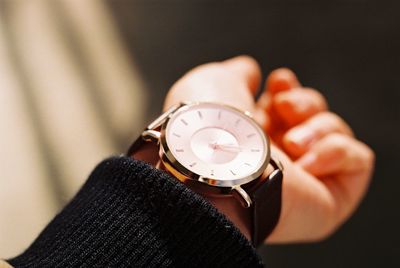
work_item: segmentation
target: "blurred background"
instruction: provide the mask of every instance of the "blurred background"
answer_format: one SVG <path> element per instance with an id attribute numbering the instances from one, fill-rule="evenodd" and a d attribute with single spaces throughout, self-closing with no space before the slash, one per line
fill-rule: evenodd
<path id="1" fill-rule="evenodd" d="M 295 0 L 247 1 L 208 0 L 124 0 L 104 1 L 0 0 L 0 257 L 10 257 L 25 249 L 45 225 L 77 191 L 97 162 L 109 155 L 122 153 L 147 122 L 160 113 L 163 99 L 169 87 L 187 70 L 202 63 L 224 59 L 241 54 L 249 54 L 257 59 L 265 75 L 275 68 L 284 66 L 294 69 L 304 85 L 316 88 L 327 97 L 331 109 L 345 118 L 354 129 L 357 136 L 372 147 L 377 155 L 376 171 L 369 192 L 355 215 L 334 235 L 326 241 L 314 244 L 263 246 L 259 251 L 269 267 L 400 267 L 400 190 L 400 179 L 396 168 L 400 144 L 398 140 L 400 127 L 400 2 L 393 0 L 335 0 L 329 1 Z"/>

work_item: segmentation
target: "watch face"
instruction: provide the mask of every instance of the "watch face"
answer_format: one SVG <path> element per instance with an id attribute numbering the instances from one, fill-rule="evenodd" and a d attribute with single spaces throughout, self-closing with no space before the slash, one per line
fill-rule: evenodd
<path id="1" fill-rule="evenodd" d="M 269 146 L 268 141 L 262 130 L 255 121 L 244 113 L 227 106 L 210 103 L 198 103 L 184 106 L 176 111 L 163 126 L 161 140 L 162 148 L 167 158 L 173 167 L 181 173 L 193 179 L 199 179 L 211 185 L 227 187 L 238 185 L 248 182 L 260 176 L 267 166 L 269 159 Z"/>

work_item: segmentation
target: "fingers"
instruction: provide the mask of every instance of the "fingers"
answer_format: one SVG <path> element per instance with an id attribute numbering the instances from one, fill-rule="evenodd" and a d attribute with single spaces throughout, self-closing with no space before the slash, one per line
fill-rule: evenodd
<path id="1" fill-rule="evenodd" d="M 275 127 L 279 124 L 278 128 L 280 127 L 280 123 L 275 118 L 276 113 L 271 107 L 272 99 L 276 93 L 289 90 L 301 86 L 295 74 L 290 70 L 286 68 L 280 68 L 271 72 L 266 81 L 265 91 L 263 92 L 257 102 L 256 108 L 259 118 L 263 119 L 262 125 L 267 132 L 271 132 L 271 127 Z M 263 113 L 267 113 L 268 115 L 261 116 Z"/>
<path id="2" fill-rule="evenodd" d="M 326 136 L 314 144 L 309 151 L 296 161 L 302 168 L 317 177 L 326 177 L 331 175 L 355 173 L 359 172 L 368 171 L 373 167 L 374 155 L 371 149 L 364 144 L 347 135 L 337 133 L 333 133 Z"/>
<path id="3" fill-rule="evenodd" d="M 267 110 L 270 106 L 270 101 L 271 97 L 277 93 L 282 91 L 286 91 L 290 89 L 299 87 L 301 86 L 295 74 L 290 70 L 286 68 L 280 68 L 271 72 L 266 81 L 266 86 L 264 91 L 261 95 L 257 103 L 258 107 L 262 110 Z"/>
<path id="4" fill-rule="evenodd" d="M 301 86 L 295 74 L 290 69 L 284 68 L 280 68 L 271 72 L 267 79 L 266 84 L 266 91 L 273 95 L 279 92 L 288 90 L 292 88 L 296 88 Z"/>
<path id="5" fill-rule="evenodd" d="M 299 157 L 309 150 L 312 145 L 317 141 L 321 139 L 327 135 L 333 133 L 339 133 L 350 136 L 353 136 L 353 133 L 351 129 L 344 120 L 337 115 L 331 112 L 322 112 L 313 116 L 304 122 L 292 128 L 284 135 L 283 140 L 283 145 L 285 149 L 291 156 L 295 158 Z"/>
<path id="6" fill-rule="evenodd" d="M 246 82 L 248 88 L 254 96 L 256 94 L 260 84 L 261 80 L 261 76 L 262 76 L 260 68 L 256 60 L 249 56 L 242 55 L 226 60 L 221 63 L 227 70 L 231 72 L 235 75 L 240 77 L 242 80 Z"/>
<path id="7" fill-rule="evenodd" d="M 273 99 L 273 105 L 274 109 L 280 118 L 287 127 L 291 127 L 304 121 L 314 115 L 322 111 L 327 110 L 327 103 L 324 97 L 317 91 L 313 89 L 305 88 L 298 88 L 288 91 L 280 92 L 275 95 Z"/>

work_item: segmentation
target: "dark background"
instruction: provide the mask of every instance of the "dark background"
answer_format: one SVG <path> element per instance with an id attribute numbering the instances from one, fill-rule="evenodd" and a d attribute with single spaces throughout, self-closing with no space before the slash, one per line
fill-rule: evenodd
<path id="1" fill-rule="evenodd" d="M 114 14 L 121 32 L 150 92 L 151 102 L 148 111 L 149 118 L 160 113 L 163 97 L 168 89 L 184 72 L 197 65 L 210 61 L 220 60 L 240 54 L 249 54 L 258 60 L 265 75 L 276 67 L 286 66 L 295 70 L 303 84 L 319 89 L 328 98 L 331 109 L 345 118 L 354 129 L 357 136 L 371 146 L 377 154 L 376 170 L 370 190 L 358 211 L 337 233 L 324 242 L 313 244 L 270 246 L 261 248 L 260 252 L 269 267 L 400 267 L 400 239 L 399 230 L 400 178 L 395 170 L 398 166 L 396 154 L 400 148 L 398 140 L 400 111 L 400 66 L 400 1 L 364 1 L 360 0 L 336 1 L 278 1 L 197 1 L 181 0 L 169 1 L 161 0 L 119 1 L 108 2 Z"/>

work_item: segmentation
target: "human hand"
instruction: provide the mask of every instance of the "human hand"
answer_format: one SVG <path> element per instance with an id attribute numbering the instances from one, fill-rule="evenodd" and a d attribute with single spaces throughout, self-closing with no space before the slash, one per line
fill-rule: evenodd
<path id="1" fill-rule="evenodd" d="M 268 238 L 268 242 L 276 243 L 320 240 L 330 235 L 349 217 L 358 205 L 366 191 L 373 168 L 374 154 L 370 148 L 354 138 L 351 129 L 339 116 L 327 111 L 327 104 L 322 95 L 313 89 L 302 88 L 295 75 L 287 69 L 278 69 L 271 73 L 267 80 L 266 88 L 259 100 L 255 102 L 254 97 L 261 80 L 261 73 L 257 64 L 252 58 L 241 56 L 222 62 L 205 64 L 193 69 L 173 85 L 165 100 L 164 109 L 183 101 L 208 101 L 226 104 L 251 112 L 258 123 L 263 126 L 273 142 L 271 147 L 272 155 L 279 159 L 285 168 L 283 184 L 281 217 L 273 232 Z"/>

